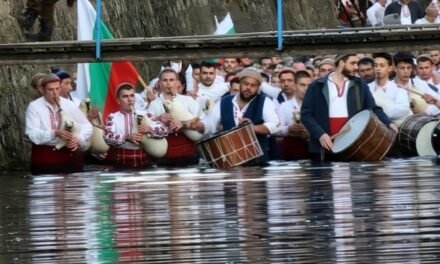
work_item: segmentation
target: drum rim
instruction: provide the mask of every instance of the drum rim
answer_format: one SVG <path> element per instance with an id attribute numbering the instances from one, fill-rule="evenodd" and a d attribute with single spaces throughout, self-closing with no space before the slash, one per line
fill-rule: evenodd
<path id="1" fill-rule="evenodd" d="M 202 144 L 213 139 L 226 135 L 232 132 L 242 128 L 245 127 L 250 126 L 253 124 L 249 122 L 245 122 L 245 123 L 240 124 L 237 126 L 229 130 L 218 132 L 220 133 L 215 134 L 208 138 L 201 140 L 195 143 L 198 145 L 198 144 Z"/>

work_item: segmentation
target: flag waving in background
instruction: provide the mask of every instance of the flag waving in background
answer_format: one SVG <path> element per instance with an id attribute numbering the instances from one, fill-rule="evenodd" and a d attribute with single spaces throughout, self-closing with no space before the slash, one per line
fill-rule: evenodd
<path id="1" fill-rule="evenodd" d="M 123 82 L 127 82 L 136 85 L 139 75 L 136 69 L 131 62 L 111 62 L 105 63 L 101 62 L 99 63 L 86 63 L 78 65 L 77 84 L 77 91 L 74 93 L 80 100 L 90 96 L 91 104 L 99 110 L 103 115 L 103 120 L 111 113 L 119 110 L 119 106 L 116 100 L 116 87 Z M 94 8 L 88 0 L 77 0 L 78 16 L 78 41 L 91 40 L 96 40 L 96 20 L 97 16 Z M 112 39 L 113 37 L 105 25 L 101 22 L 101 39 Z"/>
<path id="2" fill-rule="evenodd" d="M 216 31 L 212 34 L 217 35 L 221 35 L 228 34 L 226 35 L 234 34 L 236 33 L 233 22 L 231 18 L 230 13 L 228 12 L 224 19 L 219 23 L 217 18 L 215 15 L 214 17 L 216 24 Z"/>
<path id="3" fill-rule="evenodd" d="M 229 12 L 228 12 L 224 19 L 220 22 L 218 21 L 217 16 L 214 16 L 215 21 L 216 25 L 216 29 L 213 35 L 231 35 L 236 33 L 234 25 Z M 206 60 L 208 61 L 215 64 L 222 63 L 222 60 L 216 59 L 210 59 Z"/>

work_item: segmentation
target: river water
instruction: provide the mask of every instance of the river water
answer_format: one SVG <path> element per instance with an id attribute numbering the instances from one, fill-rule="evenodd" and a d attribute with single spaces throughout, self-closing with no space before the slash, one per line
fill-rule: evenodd
<path id="1" fill-rule="evenodd" d="M 27 173 L 4 174 L 0 187 L 0 263 L 258 263 L 440 263 L 440 171 L 436 161 L 431 159 L 395 159 L 374 163 L 333 163 L 313 164 L 309 161 L 289 162 L 275 162 L 265 168 L 241 167 L 226 171 L 204 168 L 161 169 L 157 168 L 144 171 L 115 172 L 102 167 L 90 167 L 87 172 L 77 174 L 32 176 Z"/>

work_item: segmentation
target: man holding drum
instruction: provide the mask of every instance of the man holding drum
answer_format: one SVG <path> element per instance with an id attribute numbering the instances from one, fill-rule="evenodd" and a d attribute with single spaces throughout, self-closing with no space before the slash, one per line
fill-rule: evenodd
<path id="1" fill-rule="evenodd" d="M 236 75 L 240 78 L 240 89 L 239 94 L 225 97 L 215 106 L 213 110 L 203 121 L 193 122 L 191 127 L 207 135 L 213 135 L 220 131 L 228 131 L 241 124 L 248 122 L 253 124 L 253 128 L 264 155 L 252 164 L 265 163 L 268 159 L 268 135 L 276 133 L 280 127 L 280 122 L 273 101 L 260 92 L 260 88 L 262 81 L 262 77 L 258 71 L 251 69 L 245 69 Z"/>
<path id="2" fill-rule="evenodd" d="M 305 95 L 301 111 L 301 119 L 304 125 L 310 133 L 309 150 L 314 160 L 323 160 L 322 150 L 332 151 L 333 145 L 332 136 L 342 132 L 341 129 L 350 118 L 360 111 L 368 109 L 373 111 L 380 120 L 388 127 L 396 132 L 398 131 L 397 127 L 393 124 L 380 107 L 376 105 L 373 97 L 366 83 L 356 76 L 358 59 L 357 54 L 347 54 L 343 55 L 338 55 L 335 60 L 336 68 L 334 72 L 313 82 L 310 86 Z M 327 155 L 326 159 L 331 159 L 331 155 Z"/>

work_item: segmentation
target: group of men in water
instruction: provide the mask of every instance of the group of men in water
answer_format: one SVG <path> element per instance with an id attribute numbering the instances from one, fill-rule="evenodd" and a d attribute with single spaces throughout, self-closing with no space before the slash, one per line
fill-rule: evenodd
<path id="1" fill-rule="evenodd" d="M 26 135 L 32 143 L 32 173 L 81 171 L 83 163 L 83 154 L 87 149 L 96 157 L 118 167 L 142 168 L 156 164 L 160 166 L 185 166 L 198 164 L 200 159 L 197 144 L 225 131 L 230 131 L 245 124 L 250 124 L 264 155 L 253 160 L 251 164 L 263 164 L 271 159 L 321 159 L 323 150 L 327 152 L 326 159 L 332 159 L 333 140 L 350 118 L 360 111 L 367 109 L 372 111 L 387 128 L 397 133 L 403 120 L 414 113 L 436 116 L 440 113 L 440 101 L 438 69 L 440 54 L 439 50 L 415 57 L 410 53 L 376 53 L 369 56 L 362 54 L 339 54 L 335 56 L 313 57 L 285 57 L 261 58 L 257 62 L 249 58 L 224 58 L 221 62 L 211 63 L 205 60 L 200 64 L 190 64 L 184 61 L 173 61 L 165 63 L 159 74 L 142 93 L 137 93 L 137 83 L 119 83 L 114 95 L 120 107 L 102 120 L 102 114 L 86 100 L 75 99 L 72 85 L 74 77 L 61 69 L 55 69 L 52 74 L 35 74 L 32 84 L 41 96 L 30 104 L 26 112 Z"/>

